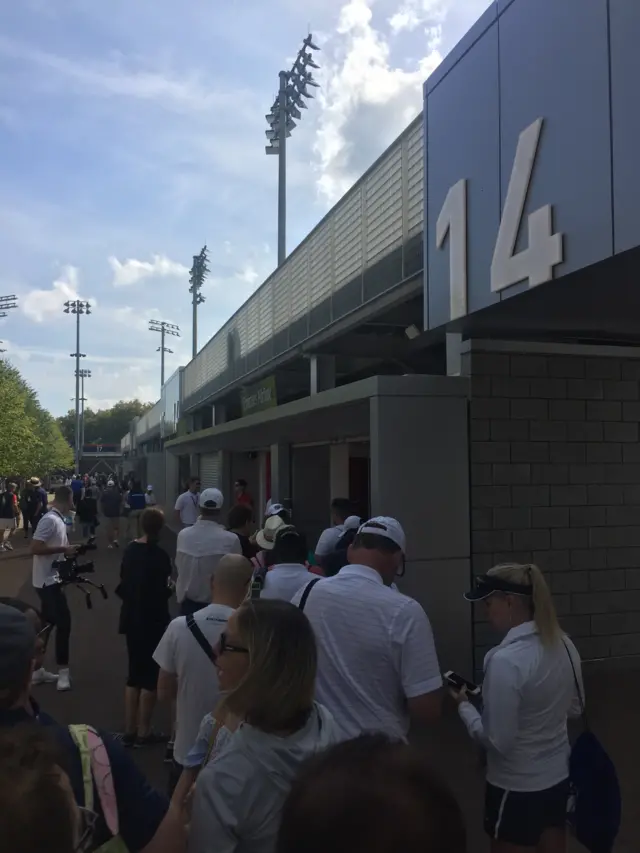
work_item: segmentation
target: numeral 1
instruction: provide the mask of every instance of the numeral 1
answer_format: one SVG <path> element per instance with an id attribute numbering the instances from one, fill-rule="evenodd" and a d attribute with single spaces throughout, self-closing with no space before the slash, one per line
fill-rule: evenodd
<path id="1" fill-rule="evenodd" d="M 449 236 L 450 294 L 450 319 L 454 320 L 467 314 L 467 179 L 462 179 L 450 188 L 436 223 L 436 248 L 441 249 Z"/>

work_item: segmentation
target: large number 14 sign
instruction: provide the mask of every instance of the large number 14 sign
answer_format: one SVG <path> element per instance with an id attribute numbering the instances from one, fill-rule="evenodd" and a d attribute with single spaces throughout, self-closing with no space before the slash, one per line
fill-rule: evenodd
<path id="1" fill-rule="evenodd" d="M 527 218 L 528 230 L 528 247 L 519 252 L 515 251 L 542 130 L 543 118 L 538 118 L 520 134 L 491 264 L 490 284 L 492 292 L 497 292 L 527 279 L 531 288 L 552 279 L 554 267 L 563 261 L 563 234 L 552 232 L 552 205 L 546 205 L 530 213 Z M 450 319 L 454 320 L 468 313 L 467 209 L 467 179 L 461 179 L 448 192 L 436 223 L 436 248 L 442 249 L 448 236 L 449 248 Z"/>

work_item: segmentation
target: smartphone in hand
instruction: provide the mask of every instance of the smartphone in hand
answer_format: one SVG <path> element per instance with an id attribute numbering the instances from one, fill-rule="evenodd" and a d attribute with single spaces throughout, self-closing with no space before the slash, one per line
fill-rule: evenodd
<path id="1" fill-rule="evenodd" d="M 479 696 L 481 692 L 480 686 L 463 678 L 463 677 L 452 671 L 446 671 L 443 676 L 448 685 L 456 690 L 460 690 L 464 687 L 467 691 L 467 694 L 471 696 Z"/>

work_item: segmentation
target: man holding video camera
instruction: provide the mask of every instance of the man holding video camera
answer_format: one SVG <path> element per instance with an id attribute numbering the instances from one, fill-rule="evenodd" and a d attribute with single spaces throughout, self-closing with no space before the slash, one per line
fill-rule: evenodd
<path id="1" fill-rule="evenodd" d="M 61 486 L 56 489 L 50 510 L 42 518 L 33 536 L 29 552 L 33 555 L 32 584 L 40 598 L 43 621 L 55 627 L 56 632 L 55 649 L 58 675 L 46 677 L 47 681 L 57 680 L 58 691 L 65 691 L 71 688 L 69 669 L 69 644 L 71 629 L 71 616 L 63 588 L 59 581 L 58 571 L 53 565 L 56 559 L 75 556 L 79 546 L 70 546 L 67 533 L 67 524 L 65 519 L 74 507 L 72 489 L 67 486 Z"/>

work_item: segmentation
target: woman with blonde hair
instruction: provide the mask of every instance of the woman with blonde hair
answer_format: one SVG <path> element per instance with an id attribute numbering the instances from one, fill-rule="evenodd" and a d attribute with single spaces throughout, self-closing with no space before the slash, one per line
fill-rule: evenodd
<path id="1" fill-rule="evenodd" d="M 566 818 L 569 795 L 569 743 L 566 718 L 580 715 L 584 694 L 579 653 L 573 643 L 561 630 L 549 588 L 539 568 L 532 564 L 502 564 L 475 578 L 475 588 L 464 596 L 467 600 L 485 602 L 489 624 L 505 638 L 485 656 L 482 691 L 483 707 L 481 714 L 469 701 L 465 689 L 453 693 L 462 720 L 472 737 L 486 749 L 487 773 L 484 823 L 491 840 L 491 853 L 566 853 Z"/>
<path id="2" fill-rule="evenodd" d="M 209 759 L 199 774 L 194 791 L 188 853 L 268 853 L 275 849 L 282 807 L 298 769 L 304 760 L 338 740 L 338 732 L 330 713 L 314 701 L 317 654 L 313 631 L 304 613 L 289 602 L 271 599 L 247 601 L 231 615 L 216 650 L 216 663 L 221 691 L 226 694 L 216 714 L 218 720 L 240 720 L 239 724 L 219 726 Z"/>

